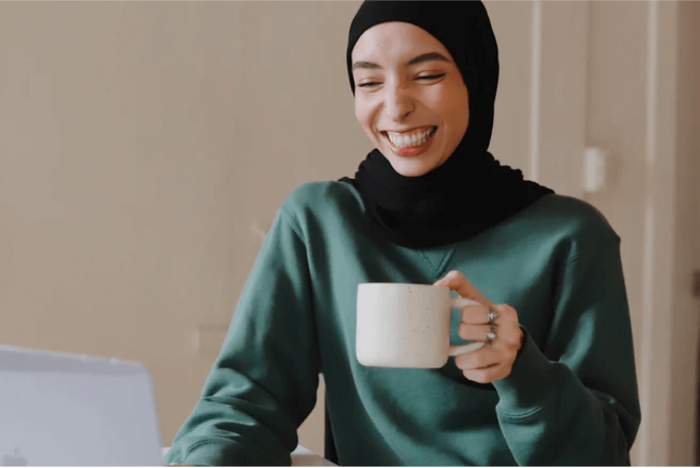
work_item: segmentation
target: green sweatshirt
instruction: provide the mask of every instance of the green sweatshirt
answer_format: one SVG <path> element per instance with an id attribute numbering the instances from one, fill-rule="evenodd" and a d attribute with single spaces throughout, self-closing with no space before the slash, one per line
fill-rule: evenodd
<path id="1" fill-rule="evenodd" d="M 199 402 L 173 441 L 165 462 L 202 465 L 290 465 L 290 453 L 298 446 L 297 429 L 315 407 L 319 373 L 323 373 L 338 457 L 341 465 L 629 465 L 629 451 L 641 422 L 630 321 L 619 248 L 620 240 L 601 213 L 582 200 L 550 194 L 504 222 L 468 240 L 442 247 L 422 250 L 404 248 L 386 241 L 368 222 L 360 195 L 349 183 L 323 182 L 301 185 L 284 202 L 259 253 L 237 305 L 224 345 L 207 379 Z M 363 367 L 355 359 L 356 295 L 359 282 L 433 283 L 452 270 L 459 270 L 490 302 L 508 304 L 516 310 L 527 337 L 509 376 L 493 383 L 496 391 L 470 386 L 452 359 L 442 369 L 398 369 Z M 451 344 L 466 343 L 457 336 L 459 310 L 452 311 Z"/>

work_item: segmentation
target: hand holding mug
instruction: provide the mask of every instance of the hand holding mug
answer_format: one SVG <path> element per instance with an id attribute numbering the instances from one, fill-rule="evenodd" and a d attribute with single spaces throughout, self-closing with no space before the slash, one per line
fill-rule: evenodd
<path id="1" fill-rule="evenodd" d="M 507 377 L 510 373 L 514 362 L 521 347 L 524 335 L 519 325 L 518 313 L 507 304 L 495 305 L 486 299 L 464 276 L 461 272 L 455 270 L 450 272 L 442 279 L 437 282 L 432 286 L 446 287 L 457 293 L 460 297 L 475 301 L 480 305 L 468 305 L 462 308 L 462 321 L 459 328 L 459 335 L 462 339 L 478 342 L 484 342 L 489 344 L 474 352 L 455 356 L 455 365 L 462 370 L 465 377 L 472 381 L 486 384 Z"/>

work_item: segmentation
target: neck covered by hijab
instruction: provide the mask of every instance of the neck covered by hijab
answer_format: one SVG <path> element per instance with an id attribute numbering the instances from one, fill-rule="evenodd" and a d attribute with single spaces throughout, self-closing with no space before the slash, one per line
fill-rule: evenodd
<path id="1" fill-rule="evenodd" d="M 418 177 L 407 177 L 397 173 L 379 150 L 374 149 L 360 165 L 354 179 L 344 178 L 339 180 L 354 185 L 362 196 L 370 220 L 389 241 L 401 246 L 416 249 L 437 247 L 468 239 L 502 222 L 553 191 L 523 178 L 522 172 L 500 164 L 488 151 L 494 119 L 494 108 L 499 72 L 498 48 L 486 9 L 480 1 L 364 1 L 351 24 L 347 50 L 347 65 L 351 88 L 355 94 L 351 55 L 356 42 L 365 31 L 380 23 L 398 21 L 413 24 L 425 30 L 441 42 L 453 57 L 467 87 L 469 96 L 469 123 L 463 139 L 445 163 L 428 173 Z"/>

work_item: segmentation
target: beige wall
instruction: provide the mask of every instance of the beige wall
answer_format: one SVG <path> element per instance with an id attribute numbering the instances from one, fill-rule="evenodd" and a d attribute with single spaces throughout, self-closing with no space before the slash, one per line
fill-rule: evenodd
<path id="1" fill-rule="evenodd" d="M 168 444 L 196 401 L 215 355 L 193 351 L 193 336 L 199 326 L 226 326 L 261 242 L 250 230 L 254 223 L 266 229 L 286 195 L 300 183 L 352 175 L 361 156 L 371 149 L 356 123 L 343 58 L 345 24 L 358 6 L 351 3 L 250 3 L 2 2 L 0 6 L 0 275 L 0 343 L 145 361 L 154 376 L 164 443 Z M 317 428 L 306 445 L 319 449 L 323 446 Z"/>
<path id="2" fill-rule="evenodd" d="M 700 306 L 697 299 L 688 294 L 689 278 L 695 270 L 699 270 L 700 248 L 700 191 L 697 187 L 700 179 L 700 59 L 700 2 L 680 2 L 678 9 L 678 55 L 679 71 L 676 82 L 678 97 L 676 116 L 678 126 L 676 132 L 678 161 L 675 191 L 677 202 L 675 213 L 678 227 L 674 240 L 675 274 L 673 284 L 673 293 L 676 299 L 674 309 L 677 319 L 673 320 L 672 338 L 671 381 L 674 389 L 671 402 L 670 416 L 673 432 L 669 446 L 669 464 L 699 464 L 700 460 L 692 458 L 698 425 L 694 406 L 688 403 L 698 399 L 697 376 L 700 329 Z"/>
<path id="3" fill-rule="evenodd" d="M 261 242 L 255 229 L 267 229 L 286 194 L 303 182 L 351 176 L 371 146 L 356 122 L 344 63 L 347 28 L 360 2 L 118 2 L 0 3 L 0 343 L 144 361 L 154 375 L 164 442 L 168 444 L 197 399 L 217 347 Z M 691 2 L 498 2 L 487 3 L 499 44 L 502 65 L 492 150 L 496 157 L 563 193 L 583 197 L 601 209 L 621 236 L 645 414 L 634 462 L 649 464 L 693 464 L 699 322 L 698 300 L 689 295 L 689 273 L 700 264 L 700 208 L 698 204 L 700 97 L 696 86 L 700 77 L 700 6 Z M 614 167 L 608 192 L 590 195 L 581 190 L 580 155 L 587 144 L 612 150 Z M 323 452 L 321 404 L 300 430 L 302 444 Z M 199 336 L 211 345 L 195 351 L 194 334 L 201 327 L 214 329 Z"/>

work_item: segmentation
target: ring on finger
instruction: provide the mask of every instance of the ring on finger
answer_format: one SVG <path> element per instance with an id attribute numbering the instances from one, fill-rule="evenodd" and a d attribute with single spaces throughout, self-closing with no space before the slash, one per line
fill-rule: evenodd
<path id="1" fill-rule="evenodd" d="M 486 334 L 487 342 L 489 344 L 491 344 L 496 338 L 497 337 L 496 330 L 493 324 L 491 324 L 490 329 Z"/>
<path id="2" fill-rule="evenodd" d="M 489 324 L 493 324 L 494 321 L 498 318 L 498 314 L 491 308 L 489 307 L 487 314 L 487 323 Z"/>

